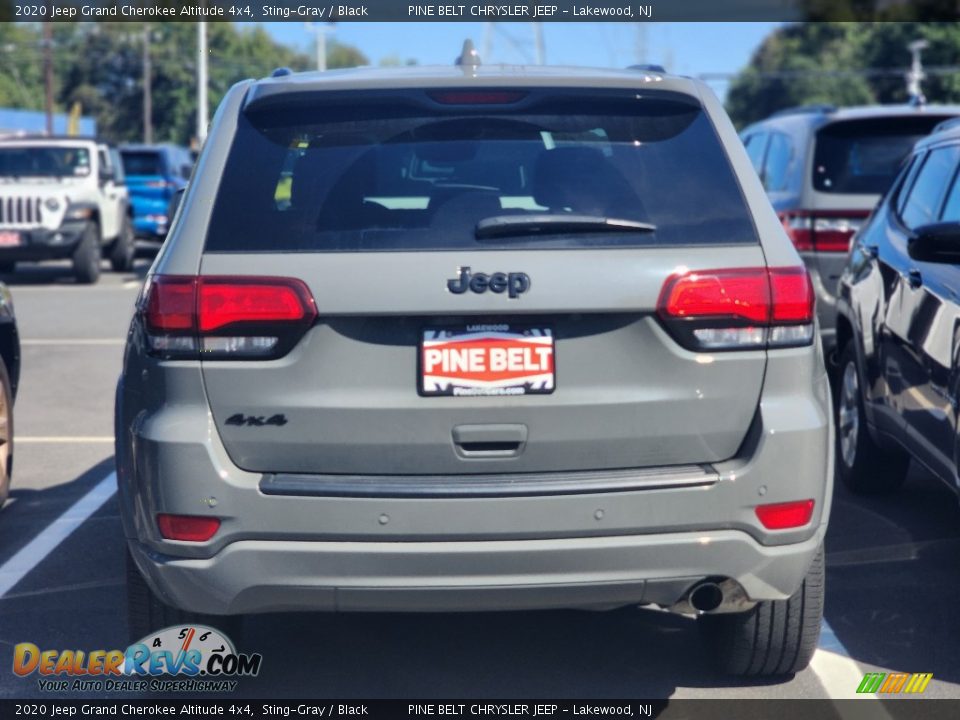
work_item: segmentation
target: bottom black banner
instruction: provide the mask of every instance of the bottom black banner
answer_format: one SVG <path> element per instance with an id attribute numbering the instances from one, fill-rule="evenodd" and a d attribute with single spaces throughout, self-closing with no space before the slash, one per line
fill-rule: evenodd
<path id="1" fill-rule="evenodd" d="M 343 700 L 240 700 L 231 702 L 206 700 L 107 700 L 29 701 L 0 700 L 0 718 L 28 717 L 43 718 L 88 717 L 150 718 L 165 717 L 192 718 L 361 718 L 586 718 L 609 717 L 656 718 L 664 720 L 870 720 L 880 717 L 893 720 L 951 720 L 960 716 L 960 700 L 936 700 L 906 699 L 883 701 L 866 697 L 854 700 L 616 700 L 584 701 L 580 700 L 494 701 L 464 700 L 442 701 L 379 700 L 371 701 Z"/>

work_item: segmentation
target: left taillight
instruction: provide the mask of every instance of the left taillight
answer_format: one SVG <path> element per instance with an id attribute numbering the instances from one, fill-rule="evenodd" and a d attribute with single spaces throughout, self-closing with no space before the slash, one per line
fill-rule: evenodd
<path id="1" fill-rule="evenodd" d="M 758 268 L 747 268 L 688 271 L 675 274 L 666 280 L 658 304 L 658 314 L 662 322 L 680 344 L 689 349 L 704 351 L 761 349 L 804 346 L 812 343 L 814 335 L 814 291 L 805 267 Z"/>
<path id="2" fill-rule="evenodd" d="M 274 359 L 287 353 L 303 336 L 317 317 L 315 302 L 307 286 L 296 278 L 229 276 L 185 276 L 157 275 L 148 280 L 140 307 L 150 353 L 166 359 L 188 359 L 201 357 L 213 359 Z"/>

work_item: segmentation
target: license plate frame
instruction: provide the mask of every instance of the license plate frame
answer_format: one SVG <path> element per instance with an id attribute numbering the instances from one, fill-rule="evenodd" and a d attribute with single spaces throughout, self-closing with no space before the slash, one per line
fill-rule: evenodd
<path id="1" fill-rule="evenodd" d="M 420 334 L 417 369 L 417 392 L 422 397 L 503 397 L 552 394 L 556 388 L 556 347 L 553 329 L 546 324 L 521 324 L 496 322 L 424 327 Z"/>

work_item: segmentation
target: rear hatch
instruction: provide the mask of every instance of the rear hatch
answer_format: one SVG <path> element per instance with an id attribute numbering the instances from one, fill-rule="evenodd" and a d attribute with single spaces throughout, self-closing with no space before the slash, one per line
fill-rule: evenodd
<path id="1" fill-rule="evenodd" d="M 741 191 L 711 122 L 695 99 L 679 93 L 587 90 L 453 91 L 330 93 L 248 108 L 242 115 L 214 207 L 198 282 L 200 324 L 203 376 L 217 428 L 233 461 L 250 471 L 382 475 L 542 472 L 705 464 L 734 456 L 756 413 L 766 362 L 765 308 L 770 288 L 763 253 Z M 690 270 L 739 268 L 698 277 Z"/>
<path id="2" fill-rule="evenodd" d="M 136 199 L 142 200 L 147 205 L 154 205 L 165 208 L 174 191 L 174 185 L 168 178 L 165 161 L 161 152 L 148 150 L 122 150 L 121 152 L 127 184 L 131 194 Z"/>

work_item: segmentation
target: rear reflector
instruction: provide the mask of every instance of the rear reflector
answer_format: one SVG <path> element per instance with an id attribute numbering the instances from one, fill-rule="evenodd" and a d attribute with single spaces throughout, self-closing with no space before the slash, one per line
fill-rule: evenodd
<path id="1" fill-rule="evenodd" d="M 762 349 L 766 347 L 784 347 L 806 345 L 812 342 L 814 331 L 814 295 L 808 272 L 802 267 L 770 268 L 750 268 L 689 271 L 669 277 L 661 292 L 658 308 L 660 318 L 678 341 L 688 348 L 702 350 Z"/>
<path id="2" fill-rule="evenodd" d="M 805 252 L 832 252 L 845 253 L 849 251 L 852 238 L 868 213 L 864 211 L 817 211 L 798 210 L 779 213 L 779 216 L 788 235 L 798 251 Z"/>
<path id="3" fill-rule="evenodd" d="M 317 317 L 314 299 L 304 283 L 296 278 L 200 276 L 158 276 L 149 279 L 141 312 L 152 353 L 171 359 L 203 356 L 220 359 L 270 359 L 286 354 L 302 337 Z"/>
<path id="4" fill-rule="evenodd" d="M 812 499 L 778 504 L 762 505 L 755 508 L 756 515 L 764 527 L 771 530 L 787 529 L 801 527 L 809 523 L 812 516 L 815 503 Z"/>
<path id="5" fill-rule="evenodd" d="M 157 524 L 162 537 L 169 540 L 196 542 L 204 542 L 212 538 L 219 528 L 221 523 L 220 519 L 216 518 L 185 515 L 157 514 Z"/>

